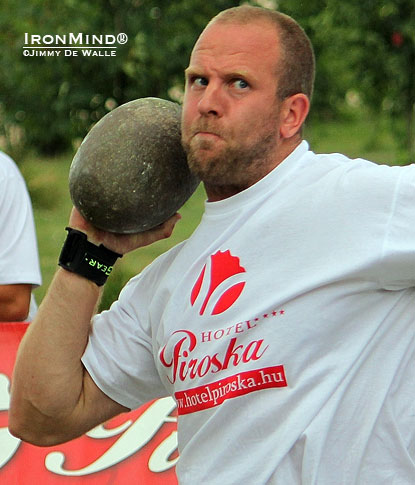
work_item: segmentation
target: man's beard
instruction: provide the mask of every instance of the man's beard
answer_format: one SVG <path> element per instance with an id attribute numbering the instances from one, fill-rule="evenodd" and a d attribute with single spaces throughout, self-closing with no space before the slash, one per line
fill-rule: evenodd
<path id="1" fill-rule="evenodd" d="M 266 175 L 273 167 L 273 157 L 275 157 L 275 151 L 277 144 L 275 125 L 273 124 L 269 131 L 253 142 L 249 143 L 232 144 L 228 144 L 221 149 L 213 154 L 209 153 L 209 149 L 213 141 L 205 140 L 195 143 L 195 144 L 183 142 L 184 149 L 187 153 L 188 164 L 191 171 L 203 182 L 212 186 L 228 186 L 237 187 L 242 190 L 248 187 Z"/>

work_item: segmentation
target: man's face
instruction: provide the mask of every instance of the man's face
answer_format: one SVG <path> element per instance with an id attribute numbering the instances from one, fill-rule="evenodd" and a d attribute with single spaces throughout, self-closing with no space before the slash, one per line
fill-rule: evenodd
<path id="1" fill-rule="evenodd" d="M 247 25 L 231 24 L 213 24 L 206 29 L 197 42 L 191 56 L 190 64 L 186 72 L 186 84 L 182 118 L 182 139 L 183 145 L 188 154 L 189 167 L 209 186 L 232 186 L 242 190 L 251 185 L 268 173 L 276 164 L 276 153 L 279 135 L 279 104 L 276 97 L 277 83 L 275 71 L 278 53 L 278 39 L 276 31 L 270 24 L 255 24 Z"/>

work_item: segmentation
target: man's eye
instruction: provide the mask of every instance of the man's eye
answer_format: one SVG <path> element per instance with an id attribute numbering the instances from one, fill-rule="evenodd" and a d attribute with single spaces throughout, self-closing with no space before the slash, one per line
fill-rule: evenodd
<path id="1" fill-rule="evenodd" d="M 249 85 L 245 80 L 241 79 L 235 79 L 237 80 L 233 81 L 233 85 L 238 89 L 245 89 L 249 87 Z"/>
<path id="2" fill-rule="evenodd" d="M 208 81 L 206 78 L 202 77 L 194 77 L 192 80 L 192 84 L 193 84 L 200 87 L 204 87 L 208 85 Z"/>

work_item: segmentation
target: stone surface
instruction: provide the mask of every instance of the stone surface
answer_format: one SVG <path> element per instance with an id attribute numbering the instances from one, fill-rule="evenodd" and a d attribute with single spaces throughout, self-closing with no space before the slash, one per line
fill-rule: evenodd
<path id="1" fill-rule="evenodd" d="M 69 188 L 73 204 L 89 222 L 98 228 L 115 233 L 132 233 L 146 231 L 162 223 L 175 213 L 193 193 L 199 182 L 189 171 L 185 154 L 180 143 L 180 126 L 181 108 L 178 104 L 157 98 L 141 98 L 122 105 L 105 115 L 90 131 L 81 144 L 72 162 L 69 174 Z"/>

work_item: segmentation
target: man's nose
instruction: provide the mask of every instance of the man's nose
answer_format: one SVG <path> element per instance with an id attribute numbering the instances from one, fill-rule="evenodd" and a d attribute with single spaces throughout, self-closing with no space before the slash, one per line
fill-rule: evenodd
<path id="1" fill-rule="evenodd" d="M 199 113 L 205 116 L 214 116 L 221 117 L 224 111 L 226 102 L 225 98 L 220 86 L 212 84 L 208 84 L 201 97 L 198 104 Z"/>

